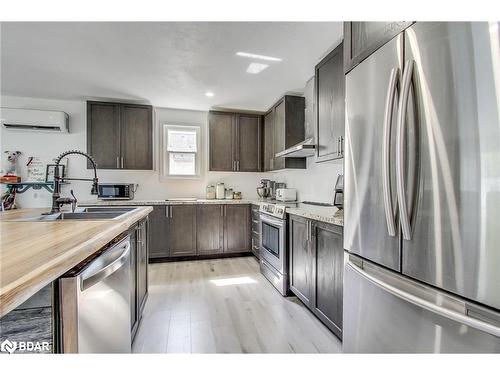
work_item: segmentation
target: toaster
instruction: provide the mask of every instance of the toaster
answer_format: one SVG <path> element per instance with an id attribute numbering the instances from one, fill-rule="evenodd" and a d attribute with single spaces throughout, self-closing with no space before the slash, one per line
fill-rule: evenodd
<path id="1" fill-rule="evenodd" d="M 281 201 L 296 201 L 297 198 L 296 189 L 288 188 L 280 188 L 276 189 L 276 200 Z"/>

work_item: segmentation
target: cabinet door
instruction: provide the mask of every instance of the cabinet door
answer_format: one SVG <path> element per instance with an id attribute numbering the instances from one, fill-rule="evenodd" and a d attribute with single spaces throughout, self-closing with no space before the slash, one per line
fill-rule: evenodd
<path id="1" fill-rule="evenodd" d="M 302 302 L 308 306 L 312 305 L 313 271 L 313 261 L 310 250 L 309 241 L 309 221 L 301 217 L 290 215 L 289 226 L 289 245 L 290 249 L 289 253 L 290 259 L 290 289 Z"/>
<path id="2" fill-rule="evenodd" d="M 316 66 L 316 73 L 317 131 L 316 135 L 317 141 L 317 161 L 324 161 L 336 159 L 342 157 L 342 145 L 344 134 L 345 92 L 345 78 L 343 70 L 343 45 L 341 44 Z"/>
<path id="3" fill-rule="evenodd" d="M 152 154 L 152 107 L 150 106 L 127 104 L 120 104 L 121 157 L 120 162 L 122 169 L 147 170 L 153 169 Z"/>
<path id="4" fill-rule="evenodd" d="M 196 230 L 197 252 L 198 255 L 207 254 L 215 254 L 223 252 L 223 235 L 224 207 L 221 205 L 211 205 L 197 205 L 196 210 Z"/>
<path id="5" fill-rule="evenodd" d="M 237 114 L 237 141 L 235 146 L 237 147 L 237 155 L 236 159 L 237 163 L 237 171 L 246 172 L 257 172 L 261 171 L 262 148 L 261 143 L 262 134 L 261 133 L 261 116 L 255 115 Z"/>
<path id="6" fill-rule="evenodd" d="M 169 227 L 169 221 L 168 216 L 169 210 L 169 206 L 165 205 L 155 205 L 152 212 L 149 215 L 150 227 L 150 233 L 149 256 L 151 259 L 156 258 L 168 257 L 169 255 L 168 247 Z"/>
<path id="7" fill-rule="evenodd" d="M 274 151 L 274 111 L 272 110 L 266 114 L 264 118 L 264 136 L 263 165 L 264 171 L 269 171 L 273 170 Z"/>
<path id="8" fill-rule="evenodd" d="M 130 316 L 131 320 L 131 328 L 132 336 L 134 336 L 137 329 L 137 325 L 139 320 L 139 317 L 137 305 L 137 280 L 138 282 L 137 273 L 137 261 L 138 263 L 137 255 L 137 251 L 136 232 L 134 229 L 130 234 L 130 268 L 130 306 L 131 312 Z"/>
<path id="9" fill-rule="evenodd" d="M 137 232 L 137 300 L 138 318 L 140 319 L 146 300 L 148 289 L 148 246 L 149 238 L 148 233 L 149 225 L 149 221 L 145 220 L 139 226 Z"/>
<path id="10" fill-rule="evenodd" d="M 209 171 L 235 171 L 235 157 L 233 147 L 235 134 L 234 115 L 233 113 L 215 112 L 209 112 Z"/>
<path id="11" fill-rule="evenodd" d="M 196 205 L 170 205 L 169 222 L 169 236 L 168 240 L 169 246 L 169 256 L 187 256 L 196 255 Z"/>
<path id="12" fill-rule="evenodd" d="M 412 24 L 412 22 L 344 22 L 344 72 L 347 73 L 367 57 L 390 40 Z"/>
<path id="13" fill-rule="evenodd" d="M 321 223 L 313 222 L 311 227 L 314 264 L 314 295 L 312 308 L 315 313 L 337 336 L 342 337 L 343 282 L 343 269 L 344 265 L 343 256 L 343 245 L 342 228 L 337 226 Z"/>
<path id="14" fill-rule="evenodd" d="M 87 151 L 95 160 L 99 169 L 116 169 L 120 168 L 120 123 L 119 125 L 120 115 L 119 111 L 120 105 L 117 103 L 110 103 L 87 101 Z M 91 168 L 90 163 L 87 163 L 87 168 Z"/>
<path id="15" fill-rule="evenodd" d="M 274 134 L 273 143 L 274 147 L 273 152 L 275 154 L 285 150 L 285 100 L 283 100 L 278 104 L 277 104 L 274 110 Z M 285 159 L 281 157 L 277 158 L 276 159 L 273 154 L 274 165 L 273 166 L 273 170 L 277 170 L 285 168 Z"/>
<path id="16" fill-rule="evenodd" d="M 224 253 L 239 252 L 247 252 L 251 250 L 250 229 L 250 205 L 228 204 L 224 206 Z"/>

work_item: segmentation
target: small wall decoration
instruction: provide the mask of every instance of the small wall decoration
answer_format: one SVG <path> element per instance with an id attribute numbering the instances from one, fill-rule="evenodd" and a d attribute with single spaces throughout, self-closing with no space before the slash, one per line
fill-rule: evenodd
<path id="1" fill-rule="evenodd" d="M 40 158 L 31 155 L 28 159 L 26 166 L 27 166 L 27 182 L 45 182 L 46 173 L 46 169 L 44 164 Z"/>
<path id="2" fill-rule="evenodd" d="M 55 168 L 58 167 L 59 171 L 59 176 L 64 178 L 65 174 L 65 165 L 59 164 L 60 165 L 52 164 L 48 164 L 46 168 L 46 175 L 45 182 L 54 182 L 54 178 Z"/>
<path id="3" fill-rule="evenodd" d="M 6 176 L 18 176 L 18 161 L 21 154 L 22 154 L 21 151 L 5 151 L 5 154 L 7 154 L 7 158 L 8 164 Z"/>

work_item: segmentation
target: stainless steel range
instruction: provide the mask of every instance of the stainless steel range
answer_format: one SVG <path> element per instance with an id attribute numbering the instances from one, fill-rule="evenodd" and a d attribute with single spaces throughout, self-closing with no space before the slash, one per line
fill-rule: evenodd
<path id="1" fill-rule="evenodd" d="M 260 268 L 261 272 L 282 295 L 286 296 L 288 293 L 288 262 L 287 241 L 286 208 L 296 204 L 287 202 L 287 204 L 270 202 L 261 202 L 260 207 L 261 236 L 260 247 Z"/>

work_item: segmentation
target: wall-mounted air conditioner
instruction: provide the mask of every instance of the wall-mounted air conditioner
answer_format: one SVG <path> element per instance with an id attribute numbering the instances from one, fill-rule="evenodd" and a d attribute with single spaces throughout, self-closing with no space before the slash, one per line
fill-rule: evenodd
<path id="1" fill-rule="evenodd" d="M 65 133 L 69 133 L 69 117 L 67 113 L 60 111 L 37 110 L 29 109 L 7 108 L 2 107 L 0 110 L 0 121 L 3 127 L 7 129 L 16 130 L 45 131 Z"/>

